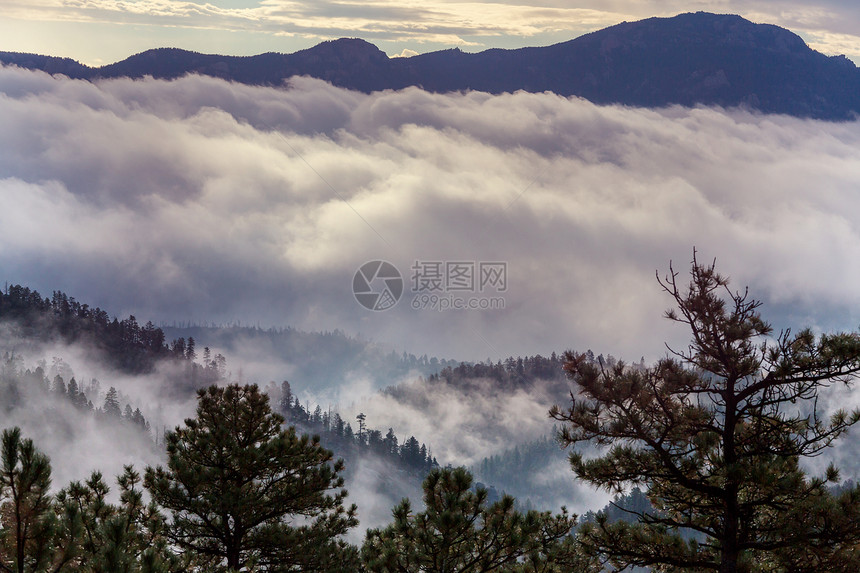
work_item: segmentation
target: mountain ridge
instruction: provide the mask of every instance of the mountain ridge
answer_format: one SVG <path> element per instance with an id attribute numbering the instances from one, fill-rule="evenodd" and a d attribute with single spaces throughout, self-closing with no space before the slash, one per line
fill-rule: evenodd
<path id="1" fill-rule="evenodd" d="M 208 75 L 244 84 L 280 86 L 292 76 L 305 75 L 328 81 L 333 85 L 366 93 L 415 86 L 433 92 L 483 91 L 496 94 L 516 91 L 551 92 L 567 97 L 582 97 L 598 104 L 617 104 L 646 107 L 711 105 L 748 108 L 762 112 L 832 120 L 854 119 L 860 112 L 860 70 L 844 56 L 827 56 L 809 48 L 800 36 L 772 24 L 755 24 L 739 16 L 700 12 L 621 23 L 551 46 L 510 49 L 493 48 L 472 54 L 454 48 L 403 58 L 391 58 L 374 45 L 357 37 L 331 40 L 291 54 L 267 53 L 251 56 L 226 56 L 200 53 L 173 48 L 156 48 L 99 68 L 91 68 L 68 58 L 0 52 L 0 62 L 90 81 L 120 77 L 174 79 L 189 74 Z"/>

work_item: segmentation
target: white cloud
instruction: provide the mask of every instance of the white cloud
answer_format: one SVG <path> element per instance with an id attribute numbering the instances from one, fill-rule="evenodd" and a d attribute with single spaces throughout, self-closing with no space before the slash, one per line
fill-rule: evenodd
<path id="1" fill-rule="evenodd" d="M 198 30 L 247 33 L 269 36 L 272 40 L 285 36 L 317 40 L 359 36 L 372 41 L 441 45 L 480 46 L 486 43 L 473 38 L 532 37 L 547 33 L 574 31 L 578 35 L 585 31 L 617 23 L 619 14 L 598 9 L 542 5 L 524 5 L 489 2 L 448 2 L 441 0 L 420 3 L 409 1 L 340 2 L 273 0 L 223 7 L 212 4 L 166 0 L 147 0 L 131 2 L 92 0 L 85 2 L 66 2 L 43 0 L 36 3 L 11 2 L 3 8 L 5 18 L 30 22 L 34 21 L 94 25 L 99 29 L 109 25 L 132 25 L 141 30 L 171 28 L 185 29 L 189 38 Z"/>
<path id="2" fill-rule="evenodd" d="M 380 429 L 391 427 L 402 441 L 413 435 L 421 442 L 426 442 L 440 463 L 470 466 L 479 462 L 483 458 L 502 452 L 520 442 L 538 439 L 552 433 L 552 425 L 548 422 L 547 412 L 556 400 L 541 384 L 508 392 L 497 392 L 494 380 L 470 380 L 473 385 L 469 390 L 438 382 L 415 381 L 407 385 L 402 395 L 377 394 L 365 393 L 366 399 L 348 406 L 344 411 L 346 421 L 352 420 L 360 412 L 366 413 L 368 426 Z"/>
<path id="3" fill-rule="evenodd" d="M 598 106 L 549 94 L 429 94 L 417 89 L 368 95 L 341 90 L 315 80 L 294 78 L 290 90 L 242 86 L 195 76 L 173 82 L 116 80 L 92 85 L 4 67 L 0 72 L 0 191 L 4 204 L 0 259 L 5 281 L 26 283 L 46 292 L 57 288 L 118 314 L 132 313 L 144 319 L 239 321 L 356 332 L 409 351 L 466 359 L 588 348 L 633 360 L 661 355 L 663 339 L 682 344 L 687 335 L 659 318 L 668 301 L 655 284 L 654 270 L 665 271 L 671 258 L 682 272 L 695 245 L 704 258 L 718 257 L 721 269 L 770 303 L 764 312 L 782 326 L 856 327 L 860 273 L 849 261 L 858 260 L 860 130 L 856 122 L 837 124 L 713 109 L 648 110 Z M 507 261 L 508 279 L 504 311 L 413 311 L 410 268 L 415 261 Z M 363 262 L 380 258 L 392 261 L 406 278 L 406 295 L 396 308 L 379 314 L 364 310 L 351 297 L 352 275 Z"/>

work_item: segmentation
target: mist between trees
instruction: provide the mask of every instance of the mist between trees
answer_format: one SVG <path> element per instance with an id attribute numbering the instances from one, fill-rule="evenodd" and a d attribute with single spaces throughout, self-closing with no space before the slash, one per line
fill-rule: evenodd
<path id="1" fill-rule="evenodd" d="M 463 469 L 432 469 L 424 483 L 426 511 L 415 514 L 406 500 L 394 509 L 395 523 L 380 530 L 370 530 L 362 551 L 341 539 L 348 529 L 357 525 L 355 505 L 347 506 L 342 473 L 344 463 L 320 445 L 318 437 L 300 436 L 269 408 L 268 397 L 255 386 L 230 385 L 199 390 L 197 416 L 166 435 L 167 466 L 146 467 L 143 478 L 129 465 L 119 477 L 120 503 L 107 503 L 108 486 L 97 471 L 87 482 L 74 482 L 54 496 L 50 495 L 50 461 L 16 428 L 4 431 L 0 479 L 4 510 L 0 519 L 0 569 L 7 571 L 358 571 L 436 570 L 441 571 L 552 571 L 558 562 L 594 563 L 593 559 L 580 553 L 570 534 L 576 519 L 566 513 L 519 512 L 509 495 L 491 503 L 485 487 L 472 488 L 472 477 Z M 144 503 L 141 482 L 152 500 Z"/>
<path id="2" fill-rule="evenodd" d="M 198 391 L 196 414 L 151 446 L 166 452 L 139 472 L 129 465 L 119 474 L 113 494 L 101 472 L 52 492 L 50 460 L 16 427 L 3 431 L 0 476 L 0 571 L 271 571 L 586 572 L 646 566 L 657 571 L 709 571 L 730 572 L 857 571 L 860 566 L 860 487 L 845 482 L 833 464 L 816 476 L 806 461 L 822 455 L 860 419 L 860 410 L 821 410 L 828 388 L 852 384 L 860 370 L 860 333 L 816 334 L 809 330 L 775 333 L 758 312 L 761 304 L 694 256 L 687 287 L 673 268 L 659 283 L 676 305 L 665 317 L 690 329 L 691 343 L 650 367 L 572 352 L 529 363 L 534 368 L 562 368 L 573 384 L 569 404 L 551 409 L 561 443 L 570 447 L 571 477 L 618 494 L 616 508 L 590 515 L 581 526 L 563 507 L 558 513 L 522 509 L 509 495 L 492 493 L 463 468 L 440 467 L 431 452 L 413 436 L 401 444 L 394 434 L 368 428 L 363 413 L 356 418 L 358 431 L 338 414 L 302 406 L 286 382 L 280 386 L 274 412 L 267 395 L 255 385 L 206 386 Z M 415 510 L 410 500 L 393 505 L 388 523 L 368 529 L 360 546 L 347 541 L 359 514 L 344 488 L 347 465 L 316 437 L 296 430 L 296 426 L 328 437 L 349 455 L 368 450 L 409 470 L 416 481 L 423 477 L 423 507 Z M 92 383 L 63 378 L 61 362 L 22 371 L 18 358 L 7 355 L 1 381 L 8 397 L 22 390 L 85 412 L 121 440 L 146 428 L 147 420 L 129 405 L 122 412 L 120 392 L 108 389 L 100 409 L 84 396 L 97 394 Z M 172 359 L 195 385 L 220 366 L 210 355 L 199 366 L 187 340 Z M 460 377 L 476 367 L 512 386 L 525 361 L 510 365 L 462 366 Z M 455 379 L 457 369 L 445 369 L 432 383 Z M 173 352 L 178 343 L 155 347 Z M 478 466 L 489 472 L 493 459 Z"/>

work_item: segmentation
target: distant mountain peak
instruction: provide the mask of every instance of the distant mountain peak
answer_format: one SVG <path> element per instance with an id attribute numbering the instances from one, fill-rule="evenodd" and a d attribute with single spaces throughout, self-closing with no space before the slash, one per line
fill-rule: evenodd
<path id="1" fill-rule="evenodd" d="M 611 39 L 614 48 L 625 46 L 642 48 L 658 44 L 666 48 L 675 48 L 683 46 L 703 46 L 708 44 L 715 48 L 722 46 L 744 46 L 756 50 L 773 50 L 785 53 L 798 53 L 811 51 L 802 38 L 789 30 L 770 24 L 756 24 L 738 15 L 728 14 L 717 14 L 700 11 L 680 14 L 672 17 L 655 17 L 633 22 L 625 22 L 596 31 L 572 41 L 593 41 L 598 39 L 604 42 Z"/>
<path id="2" fill-rule="evenodd" d="M 743 106 L 763 112 L 827 119 L 851 119 L 860 114 L 860 70 L 844 56 L 828 57 L 809 48 L 797 34 L 774 25 L 753 23 L 737 15 L 693 12 L 666 18 L 652 18 L 618 24 L 557 45 L 512 50 L 491 49 L 478 53 L 465 53 L 456 48 L 402 58 L 390 58 L 376 46 L 360 38 L 340 38 L 291 54 L 269 53 L 251 57 L 209 55 L 172 48 L 155 48 L 102 68 L 89 68 L 72 61 L 29 54 L 0 53 L 0 62 L 86 79 L 150 76 L 169 79 L 192 73 L 219 77 L 246 84 L 282 86 L 293 75 L 308 75 L 342 87 L 367 92 L 416 86 L 435 92 L 476 90 L 492 93 L 523 91 L 539 92 L 550 91 L 565 96 L 579 96 L 601 104 L 615 103 L 638 106 L 696 105 Z"/>
<path id="3" fill-rule="evenodd" d="M 308 49 L 296 53 L 295 55 L 301 54 L 312 55 L 323 57 L 335 57 L 346 61 L 359 63 L 373 61 L 386 61 L 389 59 L 387 55 L 375 45 L 365 40 L 357 38 L 341 38 L 334 40 L 326 41 Z"/>
<path id="4" fill-rule="evenodd" d="M 325 41 L 314 47 L 318 48 L 324 46 L 333 46 L 353 50 L 366 50 L 370 52 L 381 52 L 381 50 L 375 45 L 363 39 L 354 37 L 351 38 L 343 37 L 333 40 Z"/>

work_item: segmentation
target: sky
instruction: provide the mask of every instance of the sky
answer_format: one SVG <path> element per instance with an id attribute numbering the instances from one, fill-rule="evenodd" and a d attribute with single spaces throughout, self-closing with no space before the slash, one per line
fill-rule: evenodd
<path id="1" fill-rule="evenodd" d="M 338 37 L 358 37 L 374 43 L 391 56 L 421 53 L 457 46 L 466 51 L 554 44 L 624 21 L 702 10 L 711 12 L 739 14 L 755 22 L 777 24 L 800 34 L 812 47 L 829 55 L 845 54 L 856 62 L 860 60 L 860 8 L 854 0 L 831 0 L 812 2 L 793 0 L 690 0 L 498 0 L 494 1 L 410 0 L 208 0 L 0 0 L 0 50 L 69 57 L 89 65 L 109 64 L 153 47 L 175 47 L 207 53 L 250 55 L 266 52 L 293 52 Z"/>
<path id="2" fill-rule="evenodd" d="M 172 81 L 116 79 L 93 84 L 14 68 L 0 68 L 0 267 L 5 282 L 25 284 L 46 294 L 59 290 L 120 317 L 133 314 L 140 320 L 258 324 L 361 335 L 395 350 L 459 360 L 491 360 L 571 349 L 607 354 L 630 361 L 655 360 L 666 352 L 664 341 L 682 348 L 689 333 L 661 317 L 672 301 L 655 280 L 674 268 L 683 284 L 695 248 L 701 261 L 717 260 L 718 269 L 765 303 L 763 314 L 776 328 L 857 329 L 860 311 L 860 122 L 833 123 L 709 108 L 642 109 L 597 105 L 551 94 L 430 94 L 415 88 L 367 95 L 336 88 L 318 80 L 295 78 L 289 89 L 243 86 L 203 76 Z M 377 259 L 392 263 L 403 281 L 398 303 L 387 310 L 367 310 L 354 295 L 356 273 Z M 369 287 L 380 293 L 389 283 L 377 276 Z M 443 309 L 458 301 L 475 309 Z M 481 266 L 504 274 L 480 276 Z"/>

